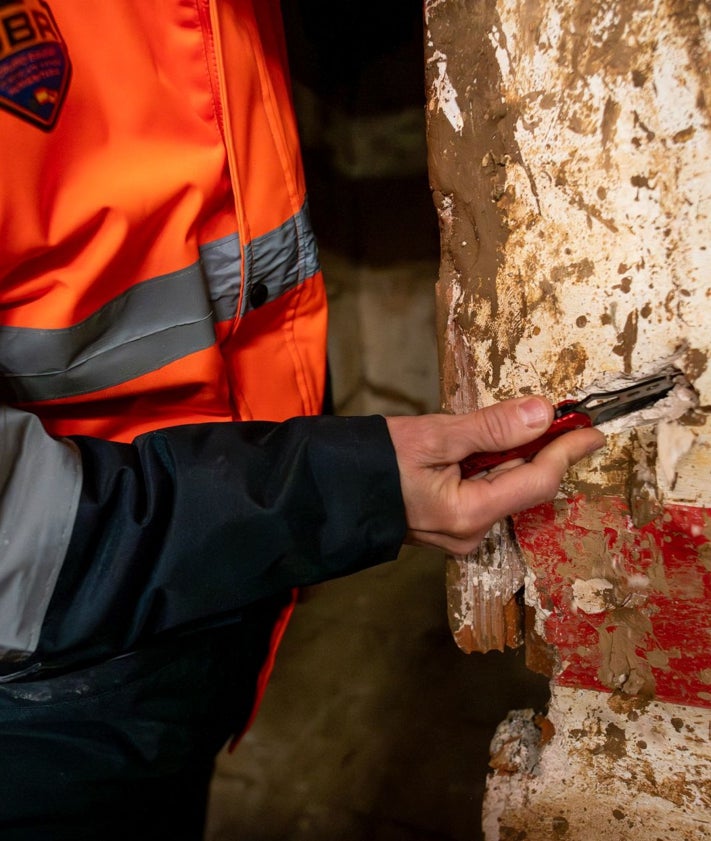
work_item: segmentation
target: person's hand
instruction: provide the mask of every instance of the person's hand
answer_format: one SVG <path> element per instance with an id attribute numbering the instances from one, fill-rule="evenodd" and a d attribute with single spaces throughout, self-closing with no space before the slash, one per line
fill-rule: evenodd
<path id="1" fill-rule="evenodd" d="M 463 555 L 473 551 L 489 529 L 499 519 L 554 498 L 565 473 L 571 465 L 604 445 L 605 435 L 593 428 L 567 433 L 546 446 L 529 462 L 511 461 L 478 478 L 462 480 L 459 462 L 472 452 L 500 451 L 519 446 L 540 436 L 553 421 L 553 406 L 543 397 L 524 397 L 496 404 L 474 413 L 462 415 L 433 414 L 414 417 L 390 417 L 386 419 L 397 457 L 408 528 L 407 542 L 436 547 L 456 555 Z"/>

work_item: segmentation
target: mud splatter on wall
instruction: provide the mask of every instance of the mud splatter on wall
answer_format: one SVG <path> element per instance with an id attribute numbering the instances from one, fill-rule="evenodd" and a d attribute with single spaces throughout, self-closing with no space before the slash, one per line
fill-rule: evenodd
<path id="1" fill-rule="evenodd" d="M 536 3 L 520 2 L 458 3 L 458 14 L 448 16 L 452 3 L 429 3 L 427 9 L 431 73 L 450 80 L 446 98 L 432 78 L 429 103 L 432 180 L 446 236 L 444 285 L 456 288 L 448 318 L 469 342 L 482 402 L 537 388 L 560 397 L 607 374 L 638 373 L 683 346 L 697 387 L 707 395 L 711 388 L 705 314 L 708 304 L 708 236 L 710 215 L 708 97 L 711 93 L 707 6 L 697 3 L 654 2 Z M 471 372 L 452 371 L 445 384 L 445 401 L 455 403 L 461 383 Z M 459 123 L 452 118 L 452 103 L 456 100 Z"/>
<path id="2" fill-rule="evenodd" d="M 430 173 L 441 223 L 443 248 L 439 292 L 444 408 L 463 411 L 520 393 L 541 392 L 559 401 L 583 389 L 649 373 L 670 359 L 690 378 L 703 406 L 711 404 L 709 315 L 711 263 L 708 245 L 711 222 L 711 139 L 708 102 L 711 91 L 711 15 L 707 4 L 674 0 L 536 3 L 523 0 L 426 3 Z M 573 472 L 565 491 L 639 496 L 642 489 L 653 497 L 645 513 L 638 499 L 635 510 L 644 518 L 662 502 L 705 505 L 711 496 L 711 444 L 703 411 L 685 416 L 687 447 L 677 458 L 670 478 L 658 470 L 658 436 L 645 430 L 615 435 L 606 454 Z M 478 562 L 489 569 L 505 568 L 509 589 L 491 585 L 501 614 L 521 576 L 508 574 L 518 563 L 510 548 L 480 555 Z M 452 590 L 453 625 L 476 645 L 468 596 Z M 493 647 L 501 647 L 507 632 L 501 624 Z"/>
<path id="3" fill-rule="evenodd" d="M 450 560 L 448 575 L 450 619 L 456 641 L 467 651 L 502 647 L 522 640 L 516 594 L 525 583 L 528 656 L 553 677 L 553 703 L 540 762 L 491 782 L 487 811 L 487 838 L 647 839 L 652 829 L 666 830 L 665 808 L 679 839 L 709 837 L 711 806 L 704 763 L 711 761 L 711 427 L 711 119 L 711 6 L 700 0 L 425 0 L 430 178 L 440 219 L 442 251 L 438 296 L 443 409 L 460 413 L 522 393 L 544 393 L 555 401 L 622 384 L 673 365 L 688 378 L 690 400 L 679 410 L 640 426 L 610 430 L 607 449 L 571 470 L 557 500 L 499 525 L 475 556 Z M 663 769 L 678 762 L 671 722 L 694 719 L 695 761 L 672 779 Z M 577 805 L 554 793 L 566 766 L 580 776 Z M 595 808 L 581 809 L 585 790 L 603 792 Z M 648 731 L 655 733 L 655 754 L 648 751 Z"/>

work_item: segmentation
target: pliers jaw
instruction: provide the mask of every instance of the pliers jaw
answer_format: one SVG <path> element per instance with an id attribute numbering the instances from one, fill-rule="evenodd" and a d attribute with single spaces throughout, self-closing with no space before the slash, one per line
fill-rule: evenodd
<path id="1" fill-rule="evenodd" d="M 641 380 L 630 386 L 615 391 L 591 393 L 579 401 L 564 401 L 555 407 L 555 420 L 574 413 L 582 413 L 590 418 L 590 425 L 598 425 L 647 407 L 661 399 L 671 391 L 678 380 L 679 375 L 668 373 Z"/>
<path id="2" fill-rule="evenodd" d="M 567 432 L 598 425 L 652 405 L 669 393 L 680 379 L 680 373 L 665 373 L 639 381 L 633 385 L 614 391 L 593 393 L 580 400 L 567 400 L 556 405 L 553 423 L 543 435 L 529 443 L 507 451 L 475 453 L 465 458 L 460 464 L 462 478 L 469 478 L 488 471 L 508 461 L 519 459 L 530 460 L 546 445 Z"/>

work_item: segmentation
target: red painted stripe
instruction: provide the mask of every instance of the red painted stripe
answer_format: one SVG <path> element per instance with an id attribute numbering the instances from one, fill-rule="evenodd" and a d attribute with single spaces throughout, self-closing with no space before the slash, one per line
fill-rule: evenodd
<path id="1" fill-rule="evenodd" d="M 581 497 L 549 503 L 515 517 L 516 532 L 528 565 L 535 574 L 535 597 L 546 616 L 544 624 L 546 641 L 555 647 L 561 662 L 555 680 L 562 685 L 608 691 L 618 688 L 631 694 L 652 693 L 658 700 L 711 708 L 711 509 L 666 505 L 658 517 L 647 525 L 635 527 L 626 500 L 616 497 L 585 498 Z M 605 592 L 608 602 L 598 610 L 581 610 L 572 585 L 591 579 L 605 579 L 614 585 Z M 619 683 L 619 675 L 628 675 L 626 682 Z"/>

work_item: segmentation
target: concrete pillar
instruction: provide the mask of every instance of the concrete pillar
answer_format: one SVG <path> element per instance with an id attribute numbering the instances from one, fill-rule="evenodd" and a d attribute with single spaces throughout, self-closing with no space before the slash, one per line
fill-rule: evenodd
<path id="1" fill-rule="evenodd" d="M 430 177 L 443 235 L 438 302 L 444 408 L 460 412 L 520 393 L 541 392 L 558 402 L 673 367 L 685 375 L 689 386 L 645 426 L 611 428 L 607 449 L 571 471 L 557 500 L 498 526 L 476 556 L 449 561 L 450 620 L 455 637 L 464 650 L 502 648 L 527 638 L 529 662 L 552 676 L 552 698 L 547 717 L 520 710 L 503 723 L 494 743 L 484 822 L 486 841 L 564 838 L 585 841 L 711 838 L 711 425 L 707 421 L 711 397 L 711 261 L 708 250 L 711 207 L 711 9 L 693 0 L 425 0 Z"/>

